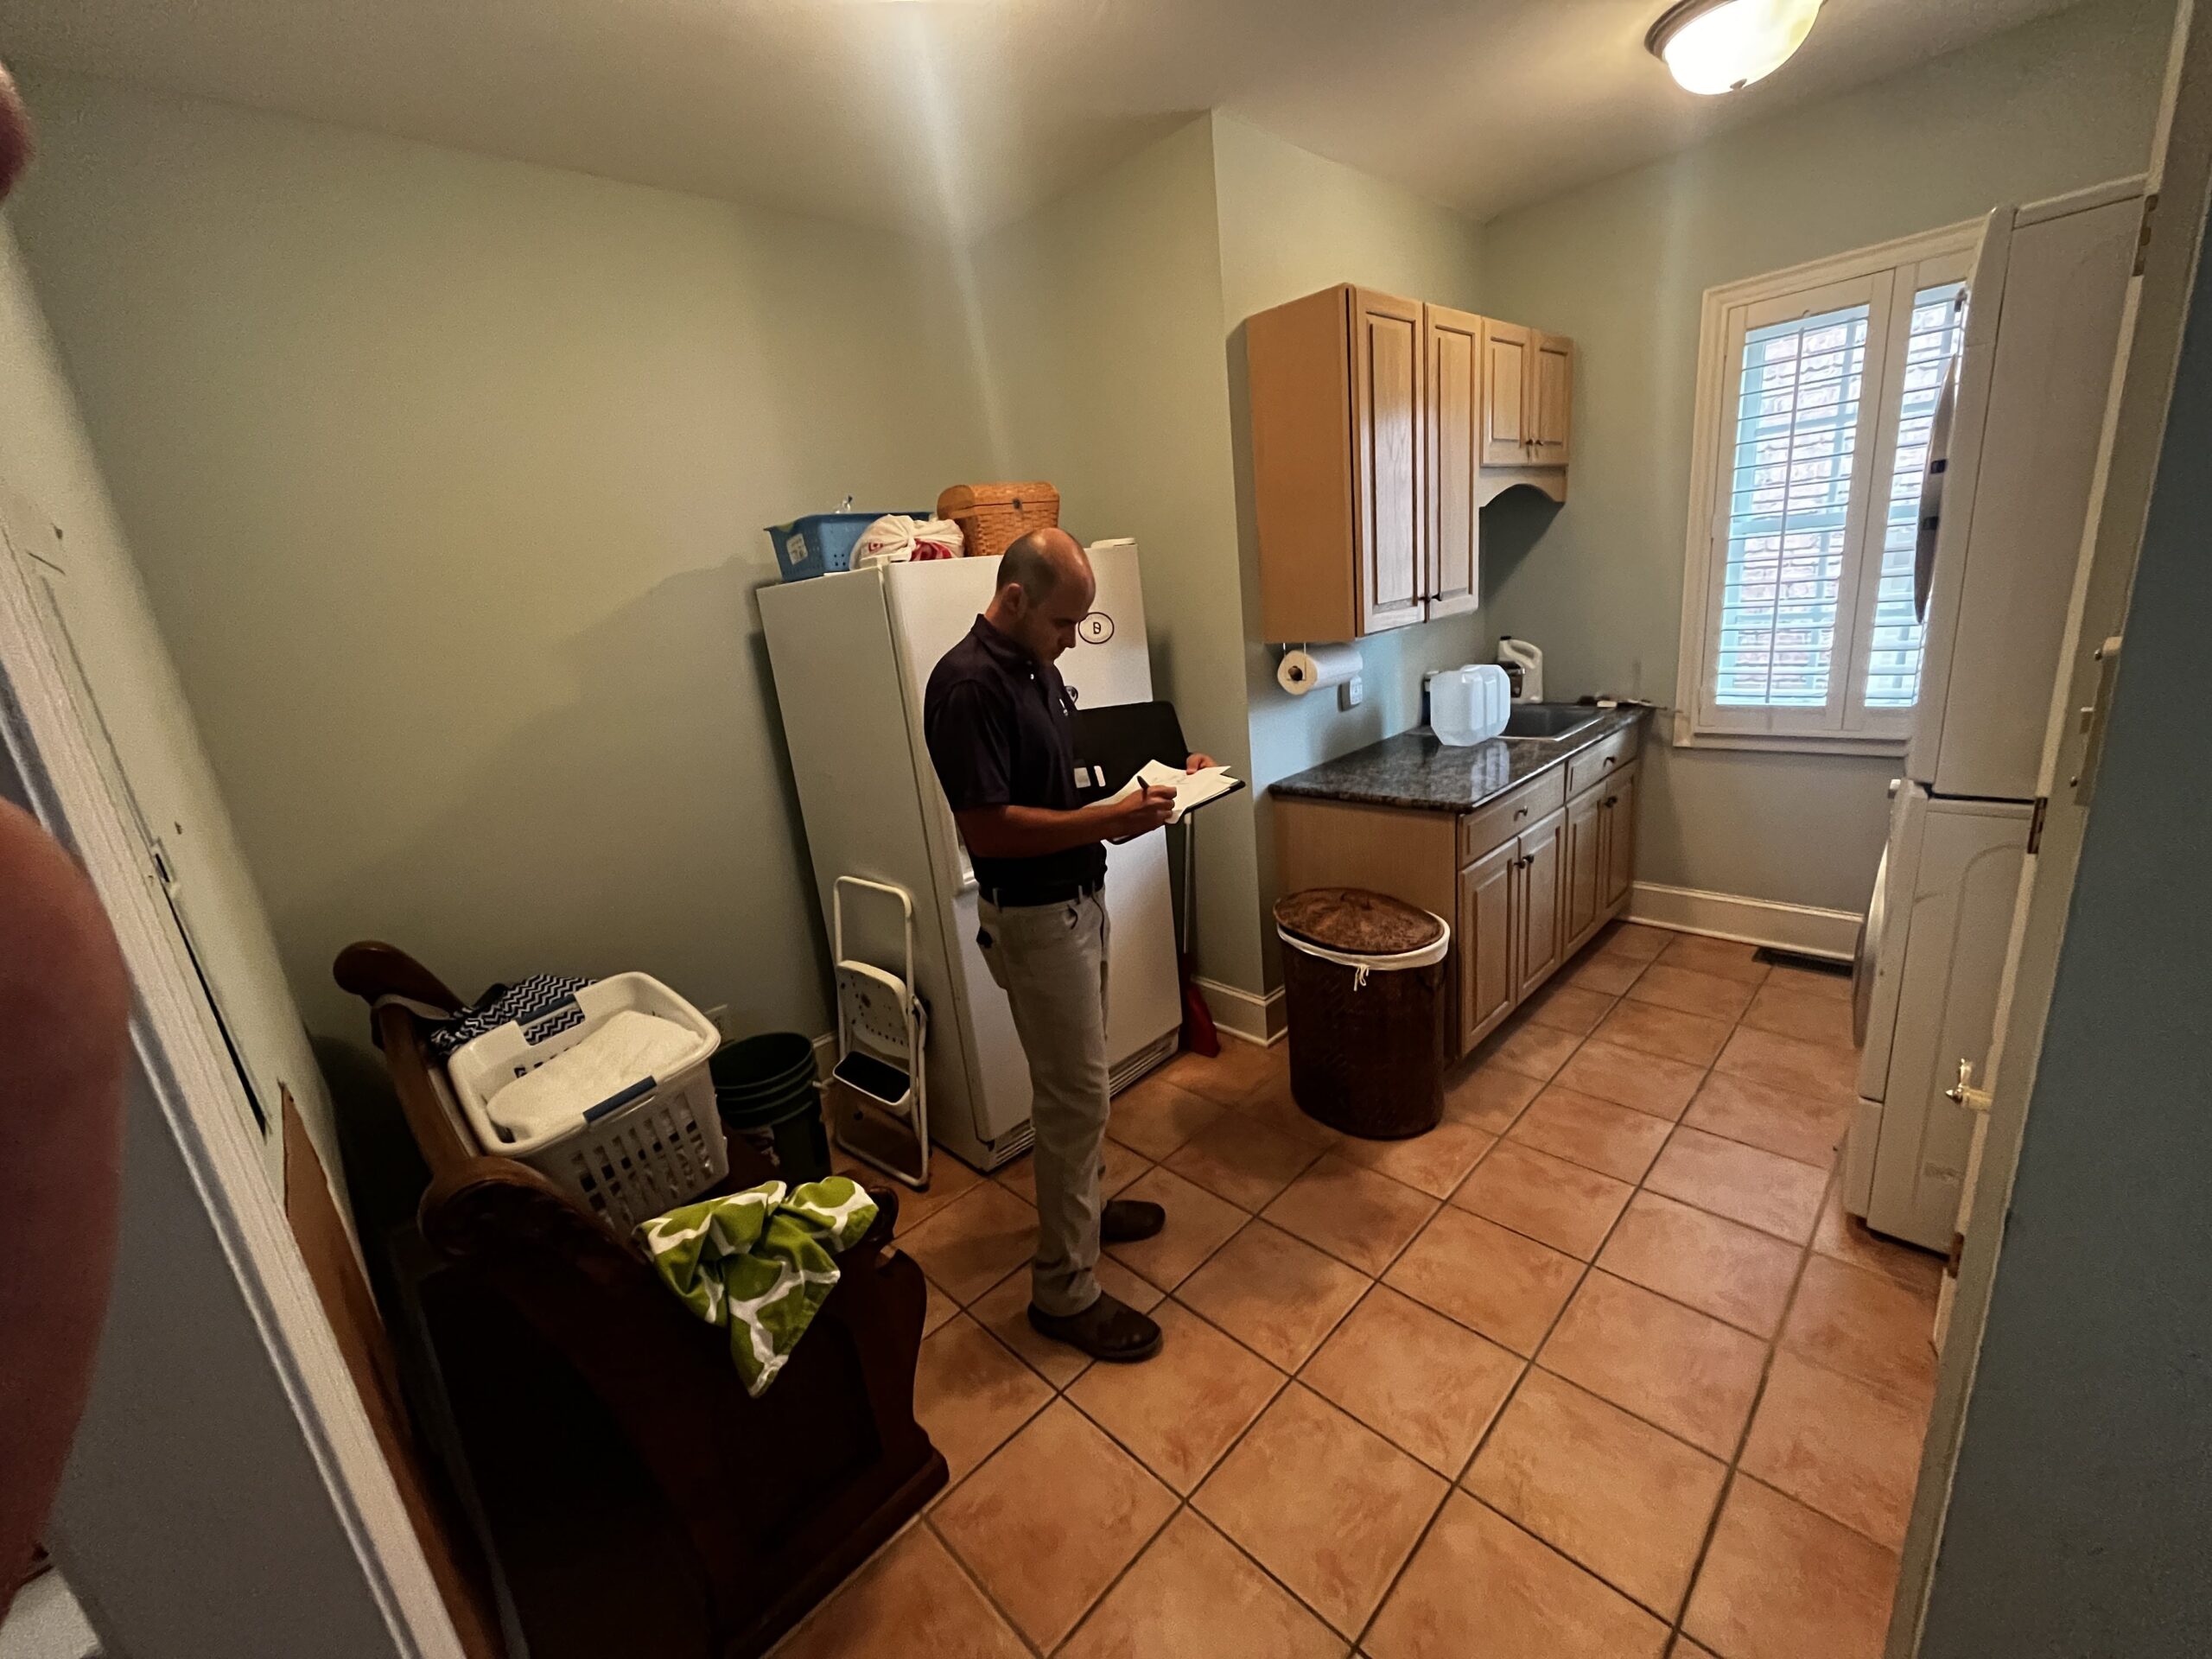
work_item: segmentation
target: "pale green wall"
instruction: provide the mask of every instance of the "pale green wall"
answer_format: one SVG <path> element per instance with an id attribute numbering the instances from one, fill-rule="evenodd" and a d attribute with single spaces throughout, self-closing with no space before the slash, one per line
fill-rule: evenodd
<path id="1" fill-rule="evenodd" d="M 2172 8 L 2169 0 L 2109 0 L 2067 10 L 1852 93 L 1745 129 L 1689 152 L 1493 220 L 1484 228 L 1484 308 L 1576 339 L 1579 354 L 1571 502 L 1554 518 L 1503 501 L 1487 515 L 1484 555 L 1493 629 L 1530 638 L 1545 649 L 1548 696 L 1613 691 L 1671 703 L 1675 690 L 1700 294 L 1706 288 L 1978 215 L 2002 200 L 2031 200 L 2139 170 L 2145 164 Z M 1638 874 L 1657 882 L 1852 911 L 1863 907 L 1886 825 L 1885 785 L 1896 760 L 1674 750 L 1656 742 L 1648 762 Z"/>
<path id="2" fill-rule="evenodd" d="M 1482 272 L 1481 233 L 1472 223 L 1416 195 L 1290 144 L 1218 112 L 1212 120 L 1228 376 L 1235 441 L 1243 591 L 1257 633 L 1257 532 L 1252 508 L 1243 321 L 1255 313 L 1338 283 L 1349 282 L 1419 300 L 1476 309 Z M 1343 712 L 1333 691 L 1292 697 L 1274 680 L 1279 649 L 1249 639 L 1243 649 L 1255 790 L 1317 763 L 1421 723 L 1421 677 L 1434 668 L 1490 658 L 1494 640 L 1489 615 L 1481 612 L 1363 640 L 1364 702 Z M 1275 895 L 1271 812 L 1262 792 L 1258 809 L 1258 886 L 1263 909 Z M 1261 933 L 1270 985 L 1280 979 L 1272 926 Z"/>
<path id="3" fill-rule="evenodd" d="M 310 1025 L 358 1039 L 365 1014 L 329 982 L 333 951 L 363 935 L 402 944 L 463 988 L 534 970 L 650 969 L 702 1006 L 728 1002 L 740 1027 L 826 1028 L 818 919 L 750 592 L 774 573 L 763 525 L 855 494 L 863 506 L 927 504 L 947 481 L 977 475 L 984 448 L 963 336 L 939 255 L 918 259 L 889 237 L 90 80 L 28 76 L 44 153 L 10 212 Z"/>
<path id="4" fill-rule="evenodd" d="M 304 1032 L 263 906 L 86 434 L 14 238 L 0 223 L 0 486 L 62 533 L 41 553 L 65 571 L 54 593 L 72 649 L 149 833 L 158 839 L 175 882 L 174 901 L 191 928 L 194 952 L 220 1002 L 230 1037 L 272 1127 L 282 1096 L 289 1091 L 327 1171 L 342 1192 L 344 1181 L 331 1103 Z M 266 1167 L 281 1169 L 282 1128 L 264 1138 Z"/>
<path id="5" fill-rule="evenodd" d="M 1239 589 L 1227 385 L 1221 365 L 1223 272 L 1217 241 L 1211 123 L 1200 117 L 1128 161 L 969 250 L 974 290 L 984 323 L 986 399 L 1001 475 L 1050 479 L 1062 493 L 1062 523 L 1084 540 L 1128 535 L 1138 540 L 1157 695 L 1176 702 L 1187 740 L 1246 776 L 1252 762 L 1245 718 L 1243 606 Z M 1198 905 L 1193 940 L 1201 974 L 1250 990 L 1261 985 L 1252 791 L 1209 807 L 1196 831 Z"/>

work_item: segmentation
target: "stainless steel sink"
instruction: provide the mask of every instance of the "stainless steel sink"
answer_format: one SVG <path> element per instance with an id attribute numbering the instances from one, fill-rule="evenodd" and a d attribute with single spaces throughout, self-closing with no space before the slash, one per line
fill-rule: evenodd
<path id="1" fill-rule="evenodd" d="M 1597 722 L 1603 710 L 1580 704 L 1524 703 L 1512 706 L 1503 736 L 1544 741 L 1560 741 Z"/>

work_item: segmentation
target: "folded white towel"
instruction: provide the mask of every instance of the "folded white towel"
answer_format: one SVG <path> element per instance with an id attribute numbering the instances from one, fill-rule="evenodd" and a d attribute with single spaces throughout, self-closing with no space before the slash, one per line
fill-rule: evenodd
<path id="1" fill-rule="evenodd" d="M 685 1027 L 655 1015 L 626 1008 L 612 1015 L 602 1026 L 550 1061 L 504 1086 L 486 1103 L 485 1110 L 494 1124 L 519 1138 L 532 1137 L 575 1124 L 592 1107 L 645 1079 L 663 1077 L 683 1065 L 699 1046 L 700 1038 Z"/>

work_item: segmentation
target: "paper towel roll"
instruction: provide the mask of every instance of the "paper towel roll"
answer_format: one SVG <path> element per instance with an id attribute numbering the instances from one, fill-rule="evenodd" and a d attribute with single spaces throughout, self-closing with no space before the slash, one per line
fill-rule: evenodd
<path id="1" fill-rule="evenodd" d="M 1279 662 L 1278 683 L 1293 696 L 1302 696 L 1317 688 L 1333 687 L 1352 680 L 1361 675 L 1363 664 L 1358 646 L 1351 644 L 1331 644 L 1286 650 Z"/>

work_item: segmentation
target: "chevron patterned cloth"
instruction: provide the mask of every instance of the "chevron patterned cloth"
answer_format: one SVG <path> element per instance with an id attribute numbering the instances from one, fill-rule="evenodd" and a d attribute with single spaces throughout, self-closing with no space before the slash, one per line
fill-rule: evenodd
<path id="1" fill-rule="evenodd" d="M 639 1225 L 634 1235 L 661 1278 L 699 1319 L 729 1331 L 731 1353 L 749 1395 L 758 1397 L 769 1387 L 841 1275 L 833 1256 L 859 1241 L 876 1217 L 877 1206 L 853 1179 L 837 1175 L 789 1191 L 779 1180 L 684 1206 Z"/>

